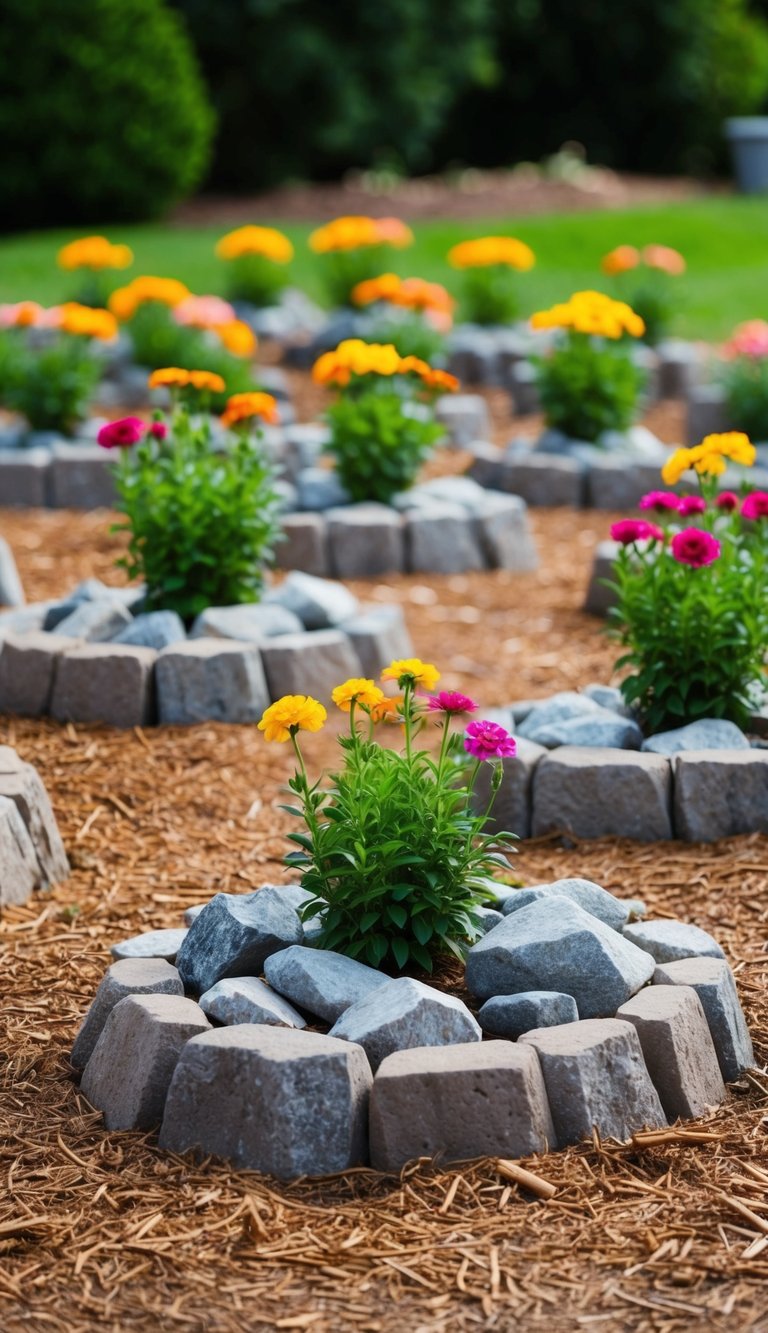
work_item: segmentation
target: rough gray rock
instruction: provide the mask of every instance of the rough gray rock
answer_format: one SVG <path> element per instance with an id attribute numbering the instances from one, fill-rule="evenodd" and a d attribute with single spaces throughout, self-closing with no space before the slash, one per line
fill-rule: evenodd
<path id="1" fill-rule="evenodd" d="M 270 701 L 260 651 L 257 645 L 207 638 L 187 641 L 165 649 L 157 658 L 155 674 L 159 722 L 171 724 L 192 724 L 202 721 L 244 723 L 258 721 Z"/>
<path id="2" fill-rule="evenodd" d="M 617 1018 L 628 1021 L 636 1028 L 647 1067 L 669 1120 L 698 1117 L 722 1102 L 727 1097 L 715 1049 L 703 1009 L 694 989 L 684 986 L 652 985 L 641 992 L 618 1009 Z"/>
<path id="3" fill-rule="evenodd" d="M 712 718 L 704 718 L 679 728 L 655 734 L 645 740 L 641 746 L 642 750 L 665 755 L 671 755 L 682 751 L 720 749 L 727 750 L 750 749 L 749 741 L 742 731 L 733 723 L 722 719 Z"/>
<path id="4" fill-rule="evenodd" d="M 158 611 L 138 614 L 111 642 L 151 648 L 158 652 L 174 644 L 186 640 L 186 632 L 181 618 L 174 611 Z"/>
<path id="5" fill-rule="evenodd" d="M 11 607 L 19 607 L 24 605 L 26 600 L 14 557 L 9 544 L 4 538 L 0 537 L 0 605 Z M 0 502 L 4 502 L 1 496 Z"/>
<path id="6" fill-rule="evenodd" d="M 82 601 L 73 611 L 58 622 L 51 632 L 90 643 L 104 643 L 111 640 L 131 623 L 132 617 L 129 611 L 117 601 L 110 599 L 102 601 Z"/>
<path id="7" fill-rule="evenodd" d="M 409 1161 L 422 1156 L 439 1159 L 441 1164 L 483 1156 L 517 1157 L 548 1150 L 556 1140 L 539 1061 L 534 1050 L 502 1040 L 396 1051 L 383 1061 L 374 1079 L 370 1110 L 371 1162 L 377 1170 L 396 1173 Z"/>
<path id="8" fill-rule="evenodd" d="M 626 904 L 592 881 L 576 878 L 566 878 L 547 884 L 537 885 L 514 891 L 506 898 L 503 908 L 505 915 L 516 911 L 534 901 L 553 896 L 561 896 L 569 899 L 614 930 L 621 931 L 629 916 L 629 910 Z"/>
<path id="9" fill-rule="evenodd" d="M 45 619 L 50 603 L 34 603 L 22 607 L 8 610 L 0 611 L 0 640 L 11 634 L 25 634 L 32 631 L 42 631 Z"/>
<path id="10" fill-rule="evenodd" d="M 473 914 L 479 919 L 481 929 L 484 934 L 491 930 L 504 919 L 502 911 L 489 907 L 481 906 L 473 909 Z"/>
<path id="11" fill-rule="evenodd" d="M 694 989 L 702 1005 L 716 1050 L 722 1075 L 726 1082 L 736 1081 L 744 1070 L 755 1064 L 752 1043 L 738 997 L 734 976 L 727 963 L 722 959 L 696 957 L 659 965 L 654 972 L 653 983 L 661 985 L 677 985 Z"/>
<path id="12" fill-rule="evenodd" d="M 538 556 L 535 542 L 530 526 L 526 504 L 519 496 L 486 490 L 484 505 L 476 520 L 480 543 L 487 562 L 493 568 L 499 568 L 520 572 L 530 572 L 538 567 Z"/>
<path id="13" fill-rule="evenodd" d="M 145 959 L 149 958 L 164 959 L 170 962 L 174 961 L 188 933 L 187 928 L 172 928 L 148 931 L 115 944 L 109 949 L 115 959 Z"/>
<path id="14" fill-rule="evenodd" d="M 456 448 L 464 449 L 474 441 L 488 439 L 490 432 L 490 416 L 486 400 L 479 394 L 442 395 L 435 403 L 435 416 L 437 421 L 445 426 L 449 441 Z"/>
<path id="15" fill-rule="evenodd" d="M 153 719 L 153 668 L 158 655 L 149 648 L 107 643 L 88 643 L 69 649 L 57 661 L 50 706 L 51 715 L 59 721 L 102 722 L 121 728 L 145 725 Z"/>
<path id="16" fill-rule="evenodd" d="M 50 472 L 50 494 L 52 506 L 58 509 L 92 509 L 98 507 L 115 508 L 116 490 L 109 452 L 96 444 L 75 444 L 69 443 L 53 444 Z"/>
<path id="17" fill-rule="evenodd" d="M 362 1045 L 374 1072 L 388 1054 L 413 1047 L 438 1046 L 481 1040 L 481 1029 L 469 1010 L 461 1001 L 411 978 L 402 977 L 387 982 L 347 1009 L 335 1023 L 329 1035 Z"/>
<path id="18" fill-rule="evenodd" d="M 612 588 L 606 586 L 606 581 L 612 581 L 614 576 L 614 563 L 621 545 L 611 539 L 597 543 L 583 610 L 591 614 L 604 617 L 609 609 L 615 605 L 616 595 Z"/>
<path id="19" fill-rule="evenodd" d="M 169 1092 L 159 1141 L 162 1148 L 178 1153 L 191 1150 L 228 1159 L 237 1167 L 267 1173 L 283 1178 L 339 1172 L 367 1161 L 367 1110 L 372 1078 L 365 1054 L 358 1046 L 313 1033 L 240 1023 L 193 1038 L 182 1052 Z"/>
<path id="20" fill-rule="evenodd" d="M 386 975 L 351 958 L 330 950 L 310 948 L 303 945 L 293 945 L 267 959 L 264 965 L 264 974 L 271 987 L 304 1010 L 333 1023 L 348 1009 L 391 980 Z"/>
<path id="21" fill-rule="evenodd" d="M 0 747 L 0 796 L 13 800 L 28 832 L 39 865 L 38 887 L 45 887 L 66 880 L 70 872 L 70 867 L 48 795 L 38 772 L 33 766 L 22 762 L 10 747 Z"/>
<path id="22" fill-rule="evenodd" d="M 642 841 L 660 841 L 672 838 L 671 801 L 672 780 L 670 762 L 666 757 L 641 752 L 570 746 L 550 752 L 537 766 L 533 781 L 532 834 L 536 836 L 555 831 L 572 833 L 579 837 L 626 836 Z"/>
<path id="23" fill-rule="evenodd" d="M 471 518 L 464 507 L 454 503 L 432 499 L 428 505 L 407 511 L 405 523 L 406 565 L 408 570 L 414 572 L 420 571 L 447 574 L 485 569 L 485 559 Z"/>
<path id="24" fill-rule="evenodd" d="M 723 950 L 714 938 L 699 927 L 682 921 L 666 919 L 646 920 L 625 925 L 623 936 L 652 956 L 657 963 L 666 963 L 685 958 L 702 957 L 724 958 Z"/>
<path id="25" fill-rule="evenodd" d="M 45 508 L 49 503 L 49 492 L 51 473 L 51 454 L 48 448 L 13 450 L 2 448 L 0 452 L 0 495 L 3 507 L 26 507 Z"/>
<path id="26" fill-rule="evenodd" d="M 162 1119 L 167 1093 L 177 1061 L 187 1041 L 211 1027 L 201 1009 L 191 1000 L 176 995 L 156 994 L 127 995 L 111 1011 L 83 1073 L 81 1091 L 92 1105 L 103 1112 L 107 1130 L 154 1128 Z"/>
<path id="27" fill-rule="evenodd" d="M 549 748 L 560 746 L 578 746 L 633 750 L 641 749 L 642 731 L 633 719 L 620 717 L 610 710 L 600 709 L 599 713 L 576 717 L 548 726 L 539 726 L 530 739 Z"/>
<path id="28" fill-rule="evenodd" d="M 278 889 L 266 888 L 244 895 L 217 893 L 193 922 L 178 953 L 177 965 L 186 989 L 198 994 L 206 992 L 222 978 L 259 975 L 269 955 L 301 941 L 302 927 L 297 913 Z"/>
<path id="29" fill-rule="evenodd" d="M 693 751 L 678 754 L 674 759 L 674 817 L 677 836 L 690 841 L 710 842 L 720 838 L 746 832 L 768 832 L 768 750 L 751 750 Z"/>
<path id="30" fill-rule="evenodd" d="M 603 1138 L 628 1139 L 637 1130 L 667 1126 L 660 1100 L 647 1071 L 637 1033 L 630 1023 L 612 1018 L 591 1020 L 529 1032 L 520 1038 L 521 1043 L 533 1045 L 539 1056 L 556 1132 L 558 1146 L 562 1148 L 592 1136 L 594 1126 Z"/>
<path id="31" fill-rule="evenodd" d="M 280 586 L 269 590 L 264 599 L 265 604 L 279 604 L 296 614 L 306 629 L 315 630 L 334 628 L 356 615 L 360 605 L 352 593 L 340 583 L 331 580 L 315 577 L 297 570 L 289 573 Z"/>
<path id="32" fill-rule="evenodd" d="M 368 609 L 350 620 L 344 621 L 339 628 L 347 635 L 360 660 L 364 676 L 377 679 L 382 668 L 391 660 L 413 656 L 413 646 L 401 607 L 398 603 Z"/>
<path id="33" fill-rule="evenodd" d="M 291 634 L 302 631 L 302 623 L 298 616 L 282 605 L 266 603 L 258 603 L 218 607 L 210 607 L 196 618 L 190 631 L 190 639 L 209 637 L 261 644 L 267 639 L 284 634 Z"/>
<path id="34" fill-rule="evenodd" d="M 559 991 L 574 996 L 581 1018 L 595 1018 L 611 1014 L 653 976 L 654 958 L 565 897 L 555 895 L 534 902 L 511 915 L 470 949 L 467 959 L 466 981 L 470 991 L 481 999 L 539 989 Z"/>
<path id="35" fill-rule="evenodd" d="M 622 717 L 633 717 L 632 711 L 625 702 L 621 690 L 615 687 L 604 685 L 600 683 L 591 683 L 584 687 L 582 693 L 603 708 L 606 708 Z"/>
<path id="36" fill-rule="evenodd" d="M 518 495 L 530 506 L 557 506 L 564 505 L 574 508 L 581 507 L 585 492 L 585 479 L 583 466 L 576 460 L 566 457 L 540 456 L 528 449 L 522 450 L 514 446 L 503 455 L 500 465 L 497 484 L 502 490 Z"/>
<path id="37" fill-rule="evenodd" d="M 17 808 L 15 801 L 7 797 L 0 796 L 0 907 L 22 904 L 27 900 L 40 881 L 39 863 L 26 826 Z"/>
<path id="38" fill-rule="evenodd" d="M 275 548 L 275 562 L 278 568 L 303 572 L 311 576 L 326 577 L 330 574 L 330 558 L 326 522 L 322 515 L 315 513 L 291 513 L 282 518 L 282 535 Z"/>
<path id="39" fill-rule="evenodd" d="M 325 516 L 327 525 L 333 573 L 338 578 L 366 578 L 403 571 L 405 554 L 402 518 L 391 506 L 375 503 L 358 503 L 328 510 Z"/>
<path id="40" fill-rule="evenodd" d="M 75 1040 L 69 1062 L 76 1068 L 83 1068 L 88 1062 L 111 1011 L 127 995 L 160 993 L 184 996 L 183 986 L 176 968 L 161 958 L 125 958 L 111 964 L 104 975 Z"/>
<path id="41" fill-rule="evenodd" d="M 534 704 L 528 711 L 525 717 L 517 723 L 516 732 L 520 737 L 535 740 L 535 732 L 544 729 L 549 729 L 571 719 L 587 716 L 600 716 L 600 705 L 586 695 L 572 691 L 562 691 Z"/>
<path id="42" fill-rule="evenodd" d="M 310 467 L 300 470 L 296 478 L 300 509 L 310 511 L 323 511 L 350 503 L 351 498 L 335 471 L 314 467 Z"/>
<path id="43" fill-rule="evenodd" d="M 254 977 L 230 977 L 221 980 L 199 997 L 200 1007 L 207 1016 L 223 1024 L 262 1024 L 302 1029 L 307 1026 L 304 1018 L 284 999 L 262 981 Z"/>
<path id="44" fill-rule="evenodd" d="M 501 760 L 503 778 L 486 825 L 486 832 L 503 830 L 512 832 L 521 838 L 530 837 L 531 823 L 533 775 L 538 762 L 547 754 L 546 748 L 521 738 L 517 740 L 516 756 Z M 473 789 L 473 809 L 479 814 L 488 808 L 495 764 L 482 764 Z M 509 730 L 512 726 L 512 719 L 509 715 L 499 719 L 499 723 Z M 487 709 L 483 713 L 484 717 L 492 720 Z"/>
<path id="45" fill-rule="evenodd" d="M 430 508 L 435 502 L 446 503 L 457 506 L 474 517 L 478 517 L 487 511 L 489 497 L 485 490 L 474 480 L 464 475 L 450 475 L 435 478 L 417 485 L 395 497 L 394 502 L 397 507 L 404 510 Z"/>
<path id="46" fill-rule="evenodd" d="M 261 649 L 262 660 L 271 697 L 276 699 L 285 694 L 309 694 L 327 703 L 334 688 L 348 678 L 360 676 L 362 670 L 360 661 L 348 637 L 341 630 L 319 630 L 310 634 L 306 633 L 286 635 L 265 642 Z"/>
<path id="47" fill-rule="evenodd" d="M 579 1016 L 576 1002 L 571 995 L 555 991 L 535 990 L 511 995 L 495 996 L 485 1001 L 478 1013 L 478 1019 L 483 1030 L 496 1036 L 514 1040 L 534 1029 L 576 1022 Z"/>

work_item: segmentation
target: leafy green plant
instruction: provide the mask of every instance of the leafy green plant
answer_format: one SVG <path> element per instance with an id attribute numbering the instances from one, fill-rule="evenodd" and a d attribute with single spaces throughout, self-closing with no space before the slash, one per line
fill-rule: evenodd
<path id="1" fill-rule="evenodd" d="M 721 372 L 721 381 L 725 390 L 728 420 L 735 429 L 745 432 L 753 439 L 760 441 L 768 441 L 768 356 L 758 357 L 740 356 L 726 363 Z"/>
<path id="2" fill-rule="evenodd" d="M 192 419 L 186 404 L 174 408 L 167 425 L 160 420 L 143 435 L 119 441 L 102 431 L 101 444 L 123 444 L 115 471 L 120 509 L 126 518 L 113 529 L 129 535 L 128 553 L 117 562 L 131 579 L 140 578 L 147 584 L 146 609 L 174 609 L 187 623 L 208 607 L 258 601 L 263 585 L 265 568 L 279 531 L 277 494 L 273 491 L 273 472 L 247 421 L 235 427 L 236 434 L 218 447 L 214 444 L 210 421 L 205 413 Z M 198 407 L 205 406 L 205 395 L 195 395 Z"/>
<path id="3" fill-rule="evenodd" d="M 510 323 L 520 315 L 521 306 L 518 274 L 506 264 L 492 264 L 485 267 L 468 268 L 462 273 L 461 294 L 461 310 L 465 319 L 475 324 L 492 326 Z"/>
<path id="4" fill-rule="evenodd" d="M 436 422 L 409 413 L 400 393 L 370 389 L 356 396 L 342 396 L 328 409 L 327 419 L 331 429 L 331 438 L 327 448 L 334 459 L 339 478 L 353 500 L 389 503 L 394 495 L 413 484 L 420 468 L 443 431 Z"/>
<path id="5" fill-rule="evenodd" d="M 188 369 L 202 369 L 221 376 L 225 382 L 226 394 L 213 396 L 212 405 L 215 410 L 222 410 L 227 395 L 254 390 L 256 386 L 249 361 L 228 353 L 214 332 L 176 323 L 168 306 L 159 301 L 149 301 L 141 304 L 125 327 L 132 341 L 134 360 L 140 365 L 152 370 L 167 366 L 176 366 Z"/>
<path id="6" fill-rule="evenodd" d="M 89 402 L 102 373 L 102 367 L 88 341 L 80 336 L 61 332 L 46 334 L 42 344 L 34 345 L 26 338 L 16 337 L 9 331 L 5 336 L 5 351 L 0 350 L 0 392 L 6 408 L 23 414 L 32 430 L 50 430 L 71 436 L 87 415 Z"/>
<path id="7" fill-rule="evenodd" d="M 635 419 L 638 398 L 645 379 L 644 372 L 632 361 L 627 343 L 609 343 L 573 330 L 566 332 L 550 354 L 535 359 L 537 383 L 542 406 L 548 425 L 561 431 L 570 438 L 592 442 L 597 441 L 602 433 L 609 430 L 625 431 Z"/>
<path id="8" fill-rule="evenodd" d="M 299 768 L 288 785 L 299 803 L 283 807 L 305 823 L 306 832 L 289 834 L 299 850 L 287 856 L 287 863 L 302 870 L 302 886 L 313 895 L 302 908 L 304 918 L 321 915 L 320 947 L 337 950 L 371 965 L 397 971 L 415 968 L 430 972 L 440 956 L 461 954 L 482 932 L 476 909 L 489 899 L 487 880 L 493 869 L 506 865 L 512 834 L 484 835 L 482 831 L 488 812 L 472 813 L 472 790 L 481 764 L 515 753 L 513 738 L 493 723 L 470 722 L 463 739 L 450 733 L 451 720 L 478 707 L 465 696 L 444 692 L 425 701 L 414 696 L 417 685 L 433 688 L 439 673 L 417 658 L 392 663 L 381 678 L 398 682 L 403 699 L 385 704 L 382 692 L 371 680 L 350 680 L 333 691 L 335 703 L 349 713 L 349 733 L 340 739 L 344 766 L 326 784 L 310 782 L 298 740 L 299 728 L 318 730 L 326 711 L 311 698 L 289 696 L 269 708 L 260 724 L 268 739 L 292 740 Z M 375 740 L 375 724 L 383 708 L 403 722 L 403 751 L 394 751 Z M 417 747 L 414 741 L 430 717 L 437 720 L 442 732 L 438 755 Z M 490 808 L 503 775 L 499 763 L 493 776 Z M 472 765 L 457 763 L 459 754 Z"/>
<path id="9" fill-rule="evenodd" d="M 430 323 L 428 319 L 418 312 L 393 309 L 391 314 L 380 313 L 374 316 L 369 333 L 372 342 L 393 343 L 401 357 L 412 356 L 431 363 L 440 362 L 444 356 L 446 340 L 445 334 Z"/>

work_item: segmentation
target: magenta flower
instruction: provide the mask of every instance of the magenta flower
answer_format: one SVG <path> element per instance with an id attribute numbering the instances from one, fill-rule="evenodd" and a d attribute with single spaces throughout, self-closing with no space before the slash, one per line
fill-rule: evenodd
<path id="1" fill-rule="evenodd" d="M 651 510 L 660 514 L 673 511 L 677 511 L 680 503 L 679 497 L 674 493 L 663 491 L 652 491 L 642 496 L 637 506 L 642 510 Z"/>
<path id="2" fill-rule="evenodd" d="M 645 520 L 628 519 L 619 521 L 611 525 L 610 534 L 612 539 L 624 545 L 631 544 L 641 540 L 664 540 L 664 532 L 660 527 Z"/>
<path id="3" fill-rule="evenodd" d="M 700 514 L 705 512 L 707 507 L 706 502 L 703 497 L 694 495 L 682 497 L 679 502 L 678 511 L 682 517 L 687 517 L 696 514 Z"/>
<path id="4" fill-rule="evenodd" d="M 468 724 L 464 739 L 464 749 L 473 757 L 480 760 L 488 760 L 496 758 L 514 757 L 516 753 L 516 743 L 513 737 L 501 726 L 490 721 L 473 721 Z"/>
<path id="5" fill-rule="evenodd" d="M 719 558 L 721 551 L 720 543 L 707 531 L 693 527 L 689 527 L 676 534 L 672 539 L 671 548 L 674 559 L 693 568 L 699 568 L 709 565 Z"/>
<path id="6" fill-rule="evenodd" d="M 441 712 L 454 715 L 476 711 L 478 705 L 469 697 L 459 692 L 451 691 L 441 691 L 436 695 L 429 696 L 428 707 L 429 711 Z"/>
<path id="7" fill-rule="evenodd" d="M 742 515 L 745 519 L 752 520 L 756 520 L 768 518 L 768 492 L 756 490 L 747 495 L 743 502 L 741 510 Z"/>
<path id="8" fill-rule="evenodd" d="M 107 424 L 100 429 L 97 436 L 98 444 L 107 449 L 129 447 L 137 443 L 144 435 L 146 428 L 145 423 L 137 417 L 127 417 Z"/>
<path id="9" fill-rule="evenodd" d="M 739 497 L 735 492 L 729 491 L 724 491 L 717 495 L 714 502 L 716 507 L 725 512 L 734 512 L 739 506 Z"/>
<path id="10" fill-rule="evenodd" d="M 148 434 L 155 439 L 159 441 L 163 441 L 166 438 L 168 431 L 167 425 L 161 421 L 153 421 L 149 427 Z"/>

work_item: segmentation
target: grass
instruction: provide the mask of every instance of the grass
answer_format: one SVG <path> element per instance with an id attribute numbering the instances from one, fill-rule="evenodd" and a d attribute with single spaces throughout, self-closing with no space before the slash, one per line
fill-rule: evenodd
<path id="1" fill-rule="evenodd" d="M 468 223 L 431 221 L 417 224 L 415 247 L 395 254 L 392 266 L 402 272 L 445 282 L 455 290 L 459 277 L 445 263 L 444 254 L 453 243 L 466 237 L 499 232 L 518 235 L 532 246 L 538 258 L 535 270 L 520 277 L 521 301 L 526 312 L 562 299 L 578 288 L 606 286 L 598 267 L 601 255 L 618 244 L 658 242 L 678 248 L 688 260 L 688 272 L 680 284 L 681 304 L 676 332 L 687 337 L 717 339 L 726 336 L 738 321 L 768 314 L 768 241 L 766 231 L 767 201 L 759 199 L 719 198 L 654 207 L 557 215 L 496 218 Z M 137 262 L 128 275 L 144 273 L 181 278 L 196 292 L 221 292 L 225 283 L 224 267 L 212 252 L 221 227 L 115 226 L 102 228 L 113 239 L 127 242 L 134 250 Z M 14 236 L 0 240 L 0 300 L 36 299 L 50 304 L 71 294 L 71 276 L 60 272 L 54 263 L 58 247 L 82 232 L 67 230 Z M 297 246 L 291 279 L 315 298 L 322 298 L 320 262 L 306 247 L 309 226 L 286 224 L 283 228 Z"/>

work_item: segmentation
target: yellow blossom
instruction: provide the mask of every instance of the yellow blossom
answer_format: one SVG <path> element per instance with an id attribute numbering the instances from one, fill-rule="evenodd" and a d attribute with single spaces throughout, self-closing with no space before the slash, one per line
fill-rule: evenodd
<path id="1" fill-rule="evenodd" d="M 125 286 L 117 289 L 110 295 L 108 303 L 110 310 L 120 322 L 130 320 L 142 304 L 155 301 L 174 308 L 193 295 L 184 284 L 174 278 L 162 278 L 150 276 L 140 276 Z"/>
<path id="2" fill-rule="evenodd" d="M 395 660 L 381 672 L 382 681 L 396 681 L 401 688 L 408 684 L 415 686 L 420 685 L 428 691 L 432 691 L 440 678 L 440 673 L 433 664 L 425 663 L 419 658 Z"/>
<path id="3" fill-rule="evenodd" d="M 523 271 L 531 269 L 535 263 L 534 251 L 525 243 L 513 237 L 484 237 L 462 242 L 454 246 L 449 250 L 447 258 L 450 265 L 458 269 L 504 265 Z"/>
<path id="4" fill-rule="evenodd" d="M 661 470 L 662 479 L 668 486 L 677 484 L 685 472 L 692 466 L 693 460 L 691 456 L 692 451 L 684 448 L 678 448 L 667 460 Z"/>
<path id="5" fill-rule="evenodd" d="M 264 732 L 266 741 L 286 742 L 299 730 L 316 732 L 321 729 L 327 718 L 326 708 L 311 696 L 297 695 L 287 695 L 267 707 L 257 727 Z"/>
<path id="6" fill-rule="evenodd" d="M 68 302 L 58 308 L 57 317 L 59 327 L 65 332 L 81 336 L 96 338 L 103 341 L 110 341 L 118 336 L 118 326 L 114 315 L 108 310 L 81 305 L 75 302 Z"/>
<path id="7" fill-rule="evenodd" d="M 229 427 L 248 420 L 254 417 L 259 417 L 271 424 L 277 424 L 279 417 L 276 400 L 273 395 L 259 391 L 234 394 L 229 398 L 221 418 L 223 426 Z"/>
<path id="8" fill-rule="evenodd" d="M 127 245 L 112 244 L 108 239 L 102 236 L 82 237 L 66 245 L 59 250 L 57 260 L 59 267 L 66 270 L 73 270 L 81 268 L 89 268 L 94 270 L 113 269 L 124 269 L 133 262 L 133 253 Z"/>
<path id="9" fill-rule="evenodd" d="M 333 701 L 341 711 L 349 713 L 352 703 L 358 704 L 365 709 L 369 710 L 380 704 L 385 698 L 383 691 L 372 680 L 363 678 L 351 678 L 341 685 L 336 687 L 332 692 Z"/>
<path id="10" fill-rule="evenodd" d="M 706 454 L 716 453 L 734 462 L 747 466 L 752 466 L 756 458 L 756 451 L 748 436 L 742 432 L 733 431 L 717 434 L 711 434 L 705 437 L 697 448 L 701 450 Z"/>
<path id="11" fill-rule="evenodd" d="M 223 377 L 213 372 L 202 370 L 190 370 L 178 367 L 167 367 L 154 370 L 148 378 L 148 385 L 150 389 L 162 387 L 185 388 L 190 387 L 200 391 L 208 391 L 214 393 L 223 393 L 227 389 Z"/>
<path id="12" fill-rule="evenodd" d="M 289 239 L 277 229 L 253 225 L 246 225 L 228 233 L 217 242 L 215 249 L 218 257 L 227 260 L 232 260 L 252 255 L 258 255 L 277 263 L 286 264 L 293 258 L 294 248 Z"/>
<path id="13" fill-rule="evenodd" d="M 312 375 L 315 383 L 342 386 L 348 385 L 353 374 L 359 376 L 375 374 L 387 377 L 402 374 L 416 374 L 422 379 L 426 387 L 436 387 L 451 391 L 458 387 L 458 381 L 445 372 L 434 370 L 424 361 L 412 356 L 402 358 L 393 344 L 367 343 L 360 339 L 350 339 L 343 341 L 334 351 L 323 353 L 313 365 Z"/>
<path id="14" fill-rule="evenodd" d="M 559 328 L 585 334 L 617 339 L 626 334 L 640 338 L 645 331 L 645 323 L 627 303 L 616 300 L 602 293 L 587 290 L 574 293 L 567 302 L 559 303 L 547 310 L 537 312 L 530 318 L 533 329 Z"/>

